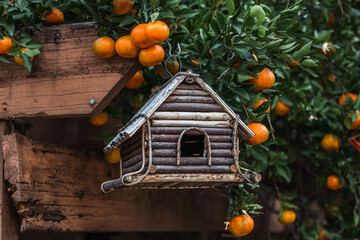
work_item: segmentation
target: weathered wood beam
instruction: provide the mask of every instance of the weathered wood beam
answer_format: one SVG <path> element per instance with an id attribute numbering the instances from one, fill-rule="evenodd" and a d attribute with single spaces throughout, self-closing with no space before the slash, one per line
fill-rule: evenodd
<path id="1" fill-rule="evenodd" d="M 208 163 L 208 158 L 206 157 L 181 157 L 180 161 L 180 165 L 207 165 Z M 171 157 L 153 157 L 152 160 L 153 164 L 158 165 L 176 165 L 177 163 L 177 158 Z M 234 164 L 234 158 L 226 157 L 212 157 L 211 160 L 212 165 L 229 165 Z"/>
<path id="2" fill-rule="evenodd" d="M 177 149 L 153 149 L 152 154 L 155 157 L 176 157 L 177 155 Z M 232 154 L 230 149 L 212 149 L 211 154 L 212 157 L 232 157 Z M 207 154 L 206 152 L 208 151 L 205 151 L 206 155 Z"/>
<path id="3" fill-rule="evenodd" d="M 60 147 L 48 146 L 32 142 L 27 138 L 21 135 L 13 134 L 4 137 L 3 146 L 5 165 L 5 178 L 13 187 L 12 198 L 16 207 L 21 220 L 21 231 L 82 231 L 86 232 L 129 231 L 221 231 L 224 227 L 223 223 L 226 214 L 227 198 L 223 197 L 223 192 L 207 190 L 196 191 L 136 190 L 123 190 L 115 191 L 109 194 L 103 194 L 100 189 L 101 183 L 110 179 L 115 179 L 120 177 L 116 174 L 111 174 L 116 166 L 111 166 L 105 162 L 101 156 Z M 210 211 L 212 218 L 207 217 Z"/>
<path id="4" fill-rule="evenodd" d="M 41 53 L 33 62 L 33 70 L 30 74 L 24 67 L 16 64 L 13 58 L 8 58 L 12 64 L 0 63 L 0 98 L 1 102 L 0 119 L 43 117 L 64 117 L 88 115 L 101 112 L 127 83 L 140 67 L 136 59 L 124 59 L 117 56 L 107 59 L 101 59 L 94 56 L 91 49 L 92 43 L 97 37 L 97 30 L 94 23 L 83 23 L 58 26 L 49 28 L 45 27 L 42 32 L 36 32 L 36 37 L 43 45 Z"/>
<path id="5" fill-rule="evenodd" d="M 8 191 L 8 184 L 4 180 L 4 165 L 3 152 L 1 147 L 0 150 L 0 240 L 19 240 L 19 230 L 18 217 L 14 207 L 11 201 L 10 195 Z M 0 145 L 4 136 L 4 135 L 8 134 L 8 124 L 4 121 L 0 121 Z"/>
<path id="6" fill-rule="evenodd" d="M 156 110 L 161 111 L 186 111 L 205 112 L 219 112 L 224 111 L 223 107 L 218 104 L 210 103 L 164 103 Z"/>
<path id="7" fill-rule="evenodd" d="M 177 149 L 177 142 L 153 142 L 152 144 L 152 148 L 155 149 Z M 232 142 L 212 142 L 211 145 L 211 149 L 231 149 L 233 146 Z M 146 142 L 145 141 L 145 146 L 148 147 L 148 143 Z"/>
<path id="8" fill-rule="evenodd" d="M 167 128 L 161 127 L 153 127 L 152 125 L 151 130 L 151 132 L 155 134 L 179 134 L 187 127 L 165 127 Z M 201 128 L 210 135 L 229 135 L 233 134 L 233 129 L 229 128 Z M 197 131 L 191 130 L 186 133 L 188 134 L 199 134 L 199 132 Z"/>
<path id="9" fill-rule="evenodd" d="M 155 142 L 177 142 L 179 137 L 179 135 L 171 134 L 152 134 L 152 141 Z M 231 142 L 232 140 L 232 136 L 228 135 L 223 135 L 225 136 L 219 135 L 209 135 L 210 141 L 211 142 Z"/>
<path id="10" fill-rule="evenodd" d="M 211 126 L 218 128 L 229 128 L 231 125 L 231 121 L 228 120 L 224 121 L 210 121 L 182 120 L 152 120 L 152 125 L 156 127 L 172 127 L 172 126 L 176 127 L 180 126 L 189 127 L 213 127 Z"/>
<path id="11" fill-rule="evenodd" d="M 215 103 L 215 101 L 212 97 L 204 96 L 182 96 L 172 95 L 174 96 L 170 96 L 163 102 L 173 102 L 190 103 L 195 103 L 193 102 L 202 103 Z"/>
<path id="12" fill-rule="evenodd" d="M 155 112 L 151 117 L 151 119 L 164 120 L 219 120 L 223 121 L 226 120 L 230 120 L 232 119 L 227 113 L 223 112 L 207 112 L 203 113 L 195 112 Z"/>

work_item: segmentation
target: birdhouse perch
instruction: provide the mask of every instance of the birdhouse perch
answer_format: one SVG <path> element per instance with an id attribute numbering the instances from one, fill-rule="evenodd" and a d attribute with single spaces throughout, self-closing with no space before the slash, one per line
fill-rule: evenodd
<path id="1" fill-rule="evenodd" d="M 191 188 L 202 188 L 227 187 L 247 181 L 257 184 L 261 179 L 261 175 L 249 170 L 241 168 L 239 164 L 239 142 L 244 141 L 254 136 L 252 132 L 241 120 L 237 114 L 197 75 L 190 72 L 177 74 L 160 88 L 128 123 L 121 129 L 116 137 L 104 148 L 105 153 L 119 147 L 121 152 L 120 173 L 119 179 L 104 182 L 101 187 L 105 193 L 118 188 L 148 188 L 152 189 Z"/>

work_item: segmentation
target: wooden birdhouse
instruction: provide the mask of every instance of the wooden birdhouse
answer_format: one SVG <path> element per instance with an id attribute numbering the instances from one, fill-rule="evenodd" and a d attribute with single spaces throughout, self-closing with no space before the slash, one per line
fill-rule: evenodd
<path id="1" fill-rule="evenodd" d="M 239 164 L 239 142 L 246 140 L 254 136 L 251 130 L 243 123 L 239 117 L 198 75 L 188 72 L 177 74 L 157 91 L 128 123 L 121 129 L 116 137 L 104 148 L 105 153 L 120 147 L 121 158 L 120 167 L 120 178 L 102 183 L 102 191 L 107 192 L 117 188 L 153 188 L 157 189 L 166 188 L 195 188 L 226 187 L 244 182 L 245 180 L 258 183 L 262 175 L 249 171 L 243 172 Z"/>

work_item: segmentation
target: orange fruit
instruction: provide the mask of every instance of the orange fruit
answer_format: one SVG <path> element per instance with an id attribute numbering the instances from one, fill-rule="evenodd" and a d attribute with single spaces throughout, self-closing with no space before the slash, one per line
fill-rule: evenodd
<path id="1" fill-rule="evenodd" d="M 178 59 L 174 59 L 170 62 L 169 60 L 168 63 L 166 65 L 167 68 L 172 75 L 173 75 L 179 71 L 180 66 L 178 61 L 176 60 Z M 160 65 L 156 65 L 154 69 L 157 74 L 162 77 L 166 77 L 167 75 L 166 70 L 159 64 Z"/>
<path id="2" fill-rule="evenodd" d="M 118 148 L 117 148 L 112 151 L 107 153 L 105 153 L 104 157 L 107 162 L 111 164 L 114 164 L 120 162 L 121 157 L 120 153 L 120 149 Z"/>
<path id="3" fill-rule="evenodd" d="M 157 75 L 161 76 L 162 77 L 166 77 L 167 75 L 167 74 L 164 68 L 159 64 L 160 65 L 156 65 L 154 68 L 155 71 Z"/>
<path id="4" fill-rule="evenodd" d="M 269 135 L 269 131 L 268 131 L 267 127 L 260 123 L 252 123 L 246 126 L 255 134 L 254 137 L 251 138 L 245 141 L 247 145 L 257 145 L 264 142 L 268 139 Z"/>
<path id="5" fill-rule="evenodd" d="M 263 90 L 271 88 L 274 85 L 275 81 L 275 76 L 273 72 L 268 68 L 264 68 L 260 73 L 257 73 L 258 78 L 255 77 L 250 75 L 252 78 L 252 80 L 249 80 L 249 82 L 255 84 L 255 88 L 254 86 L 253 90 Z"/>
<path id="6" fill-rule="evenodd" d="M 339 105 L 347 106 L 348 105 L 343 103 L 347 100 L 347 99 L 351 97 L 355 103 L 356 99 L 357 101 L 357 95 L 353 93 L 346 93 L 348 94 L 343 94 L 339 99 L 338 101 Z"/>
<path id="7" fill-rule="evenodd" d="M 138 57 L 141 64 L 148 67 L 157 65 L 164 59 L 165 55 L 164 49 L 159 45 L 155 45 L 153 46 L 145 49 L 141 49 Z"/>
<path id="8" fill-rule="evenodd" d="M 356 113 L 355 114 L 357 118 L 354 122 L 351 123 L 350 127 L 348 127 L 345 120 L 344 119 L 344 123 L 345 127 L 351 130 L 355 130 L 359 128 L 360 128 L 360 115 Z M 346 116 L 349 118 L 351 118 L 351 115 Z"/>
<path id="9" fill-rule="evenodd" d="M 291 107 L 287 105 L 286 105 L 279 100 L 277 104 L 273 110 L 273 112 L 277 115 L 284 115 L 288 113 L 291 109 Z"/>
<path id="10" fill-rule="evenodd" d="M 141 107 L 142 107 L 144 103 L 143 102 L 144 95 L 142 94 L 136 94 L 135 96 L 134 94 L 133 101 L 133 108 L 136 113 Z"/>
<path id="11" fill-rule="evenodd" d="M 267 101 L 269 100 L 265 98 L 262 99 L 261 98 L 258 102 L 251 106 L 253 108 L 257 108 L 262 104 Z M 268 112 L 270 111 L 270 107 L 265 111 Z"/>
<path id="12" fill-rule="evenodd" d="M 167 24 L 161 21 L 158 20 L 154 22 L 155 23 L 150 22 L 146 25 L 144 33 L 145 33 L 145 37 L 153 43 L 159 43 L 163 42 L 168 38 L 169 34 L 169 29 Z"/>
<path id="13" fill-rule="evenodd" d="M 129 89 L 134 89 L 139 87 L 143 84 L 144 80 L 144 79 L 143 75 L 141 71 L 137 71 L 133 77 L 132 76 L 131 80 L 124 86 Z"/>
<path id="14" fill-rule="evenodd" d="M 9 37 L 3 36 L 3 40 L 0 40 L 0 56 L 1 54 L 5 54 L 7 53 L 11 50 L 13 46 L 13 42 Z"/>
<path id="15" fill-rule="evenodd" d="M 235 236 L 244 236 L 248 234 L 253 230 L 254 226 L 254 222 L 252 218 L 248 215 L 242 214 L 244 215 L 237 216 L 231 219 L 229 224 L 228 226 L 228 230 Z"/>
<path id="16" fill-rule="evenodd" d="M 334 82 L 335 82 L 336 78 L 336 75 L 335 75 L 331 73 L 329 73 L 328 76 L 327 75 L 329 81 Z"/>
<path id="17" fill-rule="evenodd" d="M 64 16 L 62 11 L 56 8 L 54 8 L 48 13 L 42 13 L 42 17 L 45 18 L 44 24 L 47 26 L 59 25 L 63 23 L 64 21 Z"/>
<path id="18" fill-rule="evenodd" d="M 200 65 L 200 62 L 198 60 L 192 59 L 191 60 L 192 62 L 197 65 Z"/>
<path id="19" fill-rule="evenodd" d="M 126 35 L 121 37 L 116 41 L 115 46 L 116 53 L 120 56 L 126 58 L 134 58 L 138 56 L 140 49 L 134 45 L 130 38 L 130 35 Z"/>
<path id="20" fill-rule="evenodd" d="M 334 54 L 336 51 L 336 50 L 334 46 L 332 46 L 332 42 L 328 41 L 330 42 L 325 42 L 322 46 L 321 53 L 326 56 L 330 56 Z"/>
<path id="21" fill-rule="evenodd" d="M 329 12 L 328 15 L 328 20 L 326 24 L 326 25 L 330 26 L 334 25 L 336 20 L 334 14 L 331 12 Z"/>
<path id="22" fill-rule="evenodd" d="M 95 56 L 99 57 L 100 58 L 109 58 L 115 55 L 115 42 L 111 37 L 103 36 L 105 37 L 101 37 L 95 40 L 92 45 L 92 50 Z"/>
<path id="23" fill-rule="evenodd" d="M 334 134 L 326 134 L 321 141 L 321 145 L 324 150 L 329 152 L 336 151 L 340 148 L 340 140 L 338 136 Z"/>
<path id="24" fill-rule="evenodd" d="M 336 190 L 340 190 L 344 185 L 346 183 L 340 184 L 339 179 L 340 178 L 336 175 L 332 174 L 333 175 L 329 175 L 326 180 L 326 185 L 328 189 L 336 191 Z"/>
<path id="25" fill-rule="evenodd" d="M 108 121 L 109 116 L 108 113 L 104 112 L 97 115 L 91 116 L 89 118 L 90 123 L 95 126 L 101 126 L 105 125 Z"/>
<path id="26" fill-rule="evenodd" d="M 132 10 L 132 8 L 134 4 L 134 2 L 129 0 L 113 0 L 112 5 L 113 3 L 114 8 L 112 9 L 112 13 L 115 15 L 121 15 L 130 13 L 132 14 L 136 14 L 136 10 Z"/>
<path id="27" fill-rule="evenodd" d="M 329 239 L 324 229 L 323 228 L 320 232 L 319 236 L 319 240 L 329 240 Z"/>
<path id="28" fill-rule="evenodd" d="M 293 223 L 296 219 L 296 213 L 292 210 L 285 210 L 279 218 L 279 222 L 285 225 Z"/>
<path id="29" fill-rule="evenodd" d="M 17 64 L 22 65 L 23 65 L 23 59 L 20 57 L 14 56 L 14 59 Z M 22 48 L 21 51 L 23 53 L 25 53 L 25 50 L 31 50 L 28 48 Z M 30 57 L 30 60 L 33 61 L 34 57 Z"/>
<path id="30" fill-rule="evenodd" d="M 148 48 L 154 45 L 155 44 L 145 37 L 145 29 L 147 26 L 147 24 L 138 24 L 131 32 L 131 40 L 135 46 L 139 47 L 140 48 Z"/>
<path id="31" fill-rule="evenodd" d="M 291 62 L 286 62 L 289 67 L 294 68 L 299 67 L 297 66 L 301 63 L 300 62 L 296 60 L 292 60 Z"/>
<path id="32" fill-rule="evenodd" d="M 239 60 L 239 61 L 233 64 L 232 67 L 237 68 L 238 68 L 241 62 L 241 60 Z M 258 60 L 257 56 L 253 53 L 252 55 L 257 62 Z M 254 64 L 248 63 L 246 63 L 250 66 L 254 66 Z"/>

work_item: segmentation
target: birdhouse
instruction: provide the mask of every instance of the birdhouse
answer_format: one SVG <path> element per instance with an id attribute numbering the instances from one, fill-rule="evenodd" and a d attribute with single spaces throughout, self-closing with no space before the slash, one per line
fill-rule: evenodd
<path id="1" fill-rule="evenodd" d="M 156 189 L 189 188 L 221 188 L 239 184 L 245 181 L 256 183 L 260 181 L 261 175 L 243 168 L 239 164 L 239 143 L 254 136 L 253 132 L 246 126 L 235 112 L 216 94 L 214 90 L 196 75 L 190 72 L 177 74 L 160 88 L 119 132 L 115 138 L 104 148 L 104 152 L 108 152 L 120 147 L 121 158 L 120 165 L 120 178 L 102 183 L 102 189 L 105 193 L 118 188 L 152 188 Z"/>

